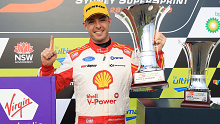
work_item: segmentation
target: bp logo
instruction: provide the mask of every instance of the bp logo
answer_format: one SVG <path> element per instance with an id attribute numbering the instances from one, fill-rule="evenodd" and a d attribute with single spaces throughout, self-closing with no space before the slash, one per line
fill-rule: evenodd
<path id="1" fill-rule="evenodd" d="M 106 70 L 102 70 L 102 71 L 97 72 L 93 78 L 93 82 L 97 87 L 97 89 L 109 89 L 109 85 L 113 82 L 113 78 L 110 72 Z"/>
<path id="2" fill-rule="evenodd" d="M 215 33 L 219 30 L 220 26 L 220 21 L 217 19 L 213 17 L 213 18 L 208 19 L 208 21 L 206 21 L 206 26 L 207 30 L 211 33 Z"/>

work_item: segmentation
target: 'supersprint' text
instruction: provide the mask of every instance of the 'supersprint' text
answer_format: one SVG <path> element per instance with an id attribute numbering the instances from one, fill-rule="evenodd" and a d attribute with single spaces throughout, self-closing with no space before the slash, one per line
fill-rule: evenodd
<path id="1" fill-rule="evenodd" d="M 76 0 L 75 3 L 78 4 L 84 4 L 82 3 L 86 4 L 92 1 L 101 1 L 105 3 L 106 4 L 114 4 L 114 2 L 119 2 L 119 4 L 138 4 L 147 3 L 151 3 L 166 4 L 187 4 L 187 0 Z"/>

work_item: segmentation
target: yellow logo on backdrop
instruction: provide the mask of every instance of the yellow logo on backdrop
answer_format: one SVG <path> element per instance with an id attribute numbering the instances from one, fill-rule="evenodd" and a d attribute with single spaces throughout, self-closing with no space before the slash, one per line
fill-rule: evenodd
<path id="1" fill-rule="evenodd" d="M 66 54 L 67 52 L 72 50 L 78 47 L 80 47 L 84 45 L 89 42 L 89 38 L 55 38 L 54 41 L 54 49 L 57 53 L 57 61 L 55 61 L 54 66 L 56 68 L 58 68 L 64 60 L 66 56 Z"/>

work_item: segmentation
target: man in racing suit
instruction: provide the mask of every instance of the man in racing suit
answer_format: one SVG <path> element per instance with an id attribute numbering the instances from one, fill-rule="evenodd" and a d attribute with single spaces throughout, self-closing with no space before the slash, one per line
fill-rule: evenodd
<path id="1" fill-rule="evenodd" d="M 84 7 L 84 20 L 83 24 L 90 35 L 90 42 L 81 47 L 80 47 L 68 52 L 65 59 L 60 67 L 54 72 L 53 64 L 57 57 L 57 53 L 53 49 L 54 39 L 51 35 L 51 40 L 50 47 L 45 49 L 41 54 L 42 66 L 40 70 L 40 76 L 56 76 L 56 93 L 61 91 L 70 84 L 71 80 L 73 80 L 74 84 L 75 97 L 76 101 L 76 124 L 85 124 L 89 123 L 94 124 L 125 124 L 125 115 L 128 109 L 129 105 L 129 94 L 130 88 L 132 81 L 132 76 L 134 72 L 138 70 L 138 61 L 135 61 L 135 57 L 134 55 L 133 48 L 113 42 L 108 33 L 111 22 L 111 18 L 109 16 L 108 11 L 105 4 L 101 2 L 97 1 L 92 1 Z M 159 55 L 160 59 L 156 61 L 161 68 L 163 65 L 163 53 L 161 50 L 165 42 L 166 38 L 162 34 L 158 32 L 155 36 L 155 42 L 158 42 L 159 50 Z"/>

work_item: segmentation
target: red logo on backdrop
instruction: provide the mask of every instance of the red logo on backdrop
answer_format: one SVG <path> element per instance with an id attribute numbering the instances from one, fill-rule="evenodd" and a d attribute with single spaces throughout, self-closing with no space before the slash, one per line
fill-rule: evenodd
<path id="1" fill-rule="evenodd" d="M 33 120 L 34 117 L 36 112 L 39 105 L 24 93 L 18 89 L 0 89 L 0 104 L 3 108 L 6 114 L 10 121 L 11 120 Z"/>
<path id="2" fill-rule="evenodd" d="M 0 13 L 28 13 L 39 12 L 48 11 L 57 7 L 62 4 L 64 0 L 45 0 L 44 2 L 32 4 L 12 4 L 12 3 L 7 5 L 4 7 L 0 9 Z"/>
<path id="3" fill-rule="evenodd" d="M 22 109 L 33 103 L 33 101 L 32 103 L 28 97 L 28 99 L 24 99 L 24 100 L 18 103 L 14 103 L 14 101 L 13 101 L 15 96 L 17 95 L 14 93 L 11 100 L 10 105 L 7 101 L 5 108 L 6 109 L 8 110 L 8 115 L 12 117 L 13 117 L 19 112 L 20 112 L 20 116 L 22 119 Z"/>
<path id="4" fill-rule="evenodd" d="M 30 42 L 29 45 L 26 41 L 26 43 L 22 42 L 24 43 L 20 42 L 21 43 L 16 45 L 18 46 L 15 46 L 15 50 L 13 51 L 16 52 L 18 54 L 29 54 L 33 52 L 34 50 L 33 51 L 33 46 L 30 46 Z"/>

